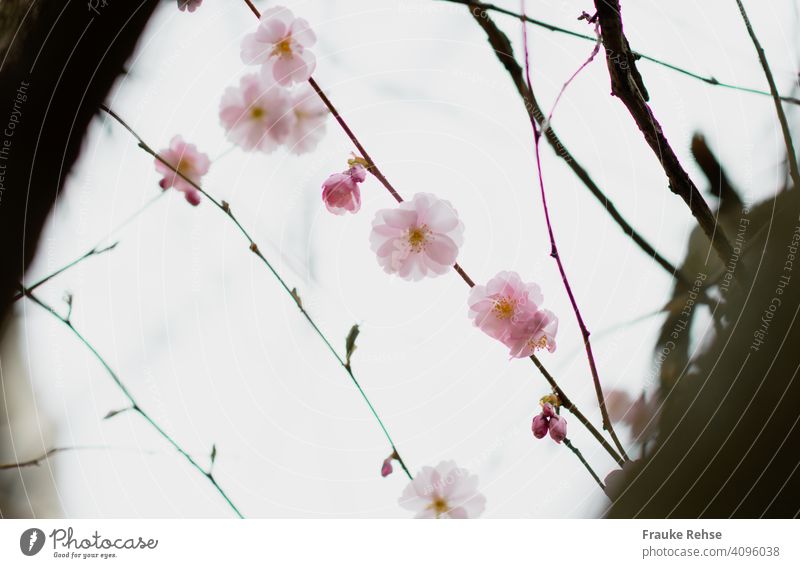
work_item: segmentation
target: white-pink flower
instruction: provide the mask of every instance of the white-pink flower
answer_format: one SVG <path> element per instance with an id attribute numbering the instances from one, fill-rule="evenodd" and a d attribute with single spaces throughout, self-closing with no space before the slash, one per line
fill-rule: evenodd
<path id="1" fill-rule="evenodd" d="M 263 64 L 262 72 L 282 85 L 290 85 L 308 80 L 316 67 L 316 59 L 313 53 L 308 49 L 316 43 L 316 36 L 305 19 L 295 17 L 293 13 L 285 7 L 277 6 L 262 13 L 257 31 L 244 37 L 241 46 L 241 59 L 246 64 Z"/>
<path id="2" fill-rule="evenodd" d="M 246 150 L 258 150 L 269 153 L 286 140 L 292 127 L 293 116 L 290 110 L 290 100 L 287 91 L 274 83 L 257 74 L 243 76 L 238 87 L 228 87 L 222 97 L 219 114 L 221 122 L 227 132 L 228 139 Z"/>
<path id="3" fill-rule="evenodd" d="M 200 192 L 188 181 L 172 169 L 173 167 L 184 176 L 199 186 L 202 176 L 208 172 L 210 165 L 210 161 L 207 155 L 198 151 L 197 147 L 193 144 L 187 144 L 180 135 L 176 135 L 172 139 L 168 148 L 161 150 L 158 155 L 167 163 L 155 158 L 155 167 L 157 172 L 164 176 L 159 182 L 159 186 L 165 190 L 172 187 L 184 193 L 186 200 L 194 206 L 200 203 Z"/>
<path id="4" fill-rule="evenodd" d="M 555 351 L 556 347 L 555 337 L 558 329 L 558 319 L 550 310 L 540 309 L 528 315 L 526 319 L 512 326 L 510 333 L 503 342 L 510 349 L 509 353 L 512 358 L 525 358 L 530 356 L 540 349 L 545 349 L 551 353 Z"/>
<path id="5" fill-rule="evenodd" d="M 314 150 L 325 133 L 325 123 L 329 113 L 327 108 L 313 89 L 309 86 L 301 86 L 292 91 L 290 95 L 290 102 L 293 121 L 286 142 L 290 152 L 299 155 Z"/>
<path id="6" fill-rule="evenodd" d="M 180 11 L 185 11 L 188 9 L 190 13 L 195 11 L 202 3 L 202 0 L 177 0 L 178 7 Z"/>
<path id="7" fill-rule="evenodd" d="M 454 461 L 443 461 L 434 468 L 427 466 L 422 469 L 406 487 L 399 501 L 401 506 L 416 513 L 415 518 L 457 519 L 476 518 L 482 514 L 485 509 L 486 501 L 485 497 L 477 491 L 479 481 L 477 475 L 472 475 L 466 470 L 457 467 Z"/>
<path id="8" fill-rule="evenodd" d="M 376 213 L 370 238 L 372 250 L 377 254 L 379 263 L 387 273 L 396 274 L 405 279 L 418 280 L 424 277 L 444 274 L 454 265 L 463 239 L 464 226 L 460 221 L 456 211 L 450 203 L 427 193 L 419 193 L 414 196 L 412 200 L 401 203 L 395 208 L 380 210 Z"/>
<path id="9" fill-rule="evenodd" d="M 528 319 L 529 315 L 537 311 L 543 300 L 541 289 L 537 284 L 524 282 L 516 272 L 504 271 L 499 273 L 485 285 L 475 285 L 470 292 L 468 302 L 470 310 L 469 316 L 477 327 L 494 339 L 505 340 L 510 334 L 514 325 L 518 325 Z"/>
<path id="10" fill-rule="evenodd" d="M 356 213 L 360 210 L 361 204 L 360 190 L 358 184 L 366 180 L 366 169 L 358 163 L 353 163 L 349 169 L 341 173 L 333 174 L 327 178 L 323 184 L 322 198 L 329 212 L 342 216 L 345 212 Z"/>

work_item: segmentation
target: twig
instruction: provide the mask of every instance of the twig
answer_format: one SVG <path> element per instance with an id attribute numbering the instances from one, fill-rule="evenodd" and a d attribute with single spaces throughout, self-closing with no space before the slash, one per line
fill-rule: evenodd
<path id="1" fill-rule="evenodd" d="M 207 198 L 212 204 L 225 213 L 249 243 L 249 248 L 269 270 L 292 300 L 298 309 L 315 332 L 345 371 L 374 416 L 392 449 L 398 455 L 397 459 L 409 479 L 413 478 L 403 459 L 402 459 L 388 430 L 349 366 L 332 345 L 326 336 L 303 306 L 295 289 L 291 288 L 262 253 L 254 240 L 233 213 L 229 204 L 225 201 L 219 201 L 196 183 L 184 175 L 173 165 L 169 163 L 146 143 L 119 115 L 105 105 L 101 105 L 101 109 L 114 119 L 130 133 L 138 142 L 139 147 L 174 172 Z"/>
<path id="2" fill-rule="evenodd" d="M 683 199 L 717 252 L 723 264 L 727 263 L 732 253 L 732 248 L 721 226 L 717 225 L 715 217 L 702 195 L 681 164 L 679 159 L 672 148 L 653 112 L 647 103 L 649 97 L 641 76 L 636 68 L 635 59 L 623 30 L 619 0 L 594 0 L 602 33 L 602 38 L 606 53 L 607 66 L 611 80 L 612 94 L 620 99 L 626 107 L 661 165 L 669 181 L 669 189 Z"/>
<path id="3" fill-rule="evenodd" d="M 448 2 L 467 6 L 485 11 L 492 11 L 526 21 L 533 25 L 547 30 L 583 40 L 595 42 L 595 38 L 589 35 L 580 33 L 539 20 L 492 4 L 471 0 L 441 0 Z M 764 96 L 772 96 L 770 92 L 754 88 L 746 87 L 720 81 L 712 76 L 704 76 L 638 51 L 630 51 L 635 58 L 645 60 L 713 86 Z M 800 105 L 800 98 L 789 96 L 779 95 L 780 100 L 791 104 Z M 486 12 L 480 12 L 476 15 L 480 15 Z"/>
<path id="4" fill-rule="evenodd" d="M 223 498 L 227 504 L 239 518 L 245 518 L 212 474 L 201 467 L 183 447 L 162 428 L 139 404 L 125 384 L 96 349 L 74 326 L 69 319 L 62 316 L 50 306 L 42 301 L 30 291 L 23 288 L 24 295 L 67 327 L 84 345 L 102 365 L 110 377 L 130 403 L 133 410 L 148 422 L 156 431 L 164 439 L 187 460 L 189 464 L 206 478 Z"/>
<path id="5" fill-rule="evenodd" d="M 786 116 L 781 103 L 781 98 L 778 93 L 774 78 L 769 65 L 765 52 L 760 43 L 757 37 L 741 0 L 736 0 L 740 12 L 757 53 L 758 57 L 767 79 L 776 109 L 788 155 L 789 167 L 795 190 L 800 190 L 800 170 L 798 170 L 798 157 L 794 147 Z"/>
<path id="6" fill-rule="evenodd" d="M 663 256 L 639 233 L 627 221 L 612 202 L 599 187 L 584 168 L 563 144 L 550 124 L 545 126 L 544 135 L 557 155 L 562 158 L 623 231 L 627 235 L 650 257 L 672 276 L 689 287 L 689 282 L 677 267 L 671 263 Z M 479 15 L 472 12 L 473 17 L 483 30 L 498 59 L 510 76 L 524 104 L 526 112 L 542 127 L 546 119 L 533 91 L 529 90 L 522 69 L 515 59 L 511 42 L 485 11 Z"/>
<path id="7" fill-rule="evenodd" d="M 20 469 L 28 467 L 40 466 L 44 461 L 48 460 L 54 455 L 58 453 L 70 452 L 74 451 L 101 450 L 119 450 L 128 448 L 115 448 L 111 446 L 68 446 L 64 447 L 53 447 L 37 457 L 23 461 L 5 464 L 0 464 L 0 470 L 5 470 Z M 142 453 L 156 453 L 154 452 L 131 448 L 130 450 Z"/>
<path id="8" fill-rule="evenodd" d="M 369 164 L 368 170 L 382 183 L 396 201 L 403 202 L 402 198 L 371 158 L 364 147 L 333 104 L 313 78 L 309 78 L 309 83 L 333 115 L 343 130 L 359 151 L 361 155 Z M 570 402 L 569 406 L 563 405 L 567 409 L 574 413 L 579 420 L 595 437 L 618 463 L 625 463 L 622 459 L 584 415 Z M 535 356 L 530 356 L 534 363 L 542 374 L 555 390 L 563 395 L 564 400 L 569 400 L 557 384 L 553 378 Z M 475 287 L 474 282 L 462 267 L 456 263 L 453 268 L 469 287 Z M 250 0 L 244 0 L 253 13 L 259 18 L 260 14 Z M 406 471 L 409 474 L 402 460 L 398 460 Z M 334 350 L 337 360 L 342 361 Z M 130 132 L 134 132 L 126 126 Z"/>
<path id="9" fill-rule="evenodd" d="M 540 192 L 551 249 L 551 255 L 556 261 L 560 275 L 574 312 L 580 329 L 600 409 L 604 428 L 610 435 L 624 460 L 629 459 L 614 429 L 606 408 L 605 400 L 590 340 L 590 333 L 583 318 L 559 253 L 549 213 L 544 183 L 540 153 L 540 145 L 541 133 L 535 120 L 531 116 L 530 121 L 534 136 L 535 154 Z M 529 91 L 533 92 L 530 74 L 530 67 L 527 34 L 527 27 L 523 21 L 522 25 L 526 83 Z M 525 14 L 525 0 L 521 0 L 522 13 Z"/>
<path id="10" fill-rule="evenodd" d="M 106 246 L 100 246 L 105 242 L 113 235 L 119 232 L 160 199 L 167 192 L 161 191 L 142 206 L 111 231 L 103 238 L 99 241 L 89 250 L 80 256 L 53 272 L 30 285 L 24 287 L 29 291 L 33 291 L 50 280 L 87 259 L 104 253 L 113 250 L 119 243 L 118 241 Z M 16 301 L 23 297 L 22 292 L 17 292 L 12 301 Z"/>
<path id="11" fill-rule="evenodd" d="M 597 483 L 601 489 L 601 490 L 605 492 L 605 486 L 591 466 L 587 462 L 581 452 L 573 445 L 569 439 L 565 438 L 563 441 L 565 445 L 574 453 L 590 474 Z"/>

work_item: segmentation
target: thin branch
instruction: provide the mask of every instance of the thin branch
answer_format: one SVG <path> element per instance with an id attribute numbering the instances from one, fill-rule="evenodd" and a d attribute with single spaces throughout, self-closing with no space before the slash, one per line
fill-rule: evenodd
<path id="1" fill-rule="evenodd" d="M 770 87 L 770 93 L 772 95 L 787 151 L 787 156 L 790 171 L 795 190 L 800 190 L 800 171 L 798 168 L 798 156 L 795 150 L 786 116 L 781 103 L 781 98 L 778 93 L 774 78 L 769 65 L 765 52 L 760 43 L 757 37 L 741 0 L 736 0 L 740 12 L 757 53 L 760 62 Z"/>
<path id="2" fill-rule="evenodd" d="M 345 371 L 367 405 L 370 411 L 378 423 L 393 451 L 399 455 L 397 459 L 409 479 L 414 479 L 404 461 L 400 456 L 395 444 L 385 425 L 351 369 L 333 346 L 326 336 L 303 306 L 295 289 L 291 288 L 268 260 L 261 252 L 257 244 L 231 210 L 230 204 L 225 201 L 219 201 L 196 183 L 180 172 L 174 165 L 169 163 L 151 147 L 118 115 L 105 105 L 101 105 L 101 109 L 114 119 L 130 133 L 138 142 L 139 147 L 174 172 L 207 198 L 212 204 L 225 213 L 249 243 L 249 248 L 269 270 L 292 300 L 305 319 Z"/>
<path id="3" fill-rule="evenodd" d="M 64 447 L 53 447 L 37 457 L 23 461 L 12 463 L 0 464 L 0 470 L 5 470 L 20 469 L 30 467 L 38 467 L 44 462 L 50 459 L 54 454 L 67 452 L 95 450 L 97 451 L 122 450 L 129 448 L 116 448 L 112 446 L 66 446 Z M 137 448 L 135 449 L 131 448 L 130 451 L 135 451 L 139 453 L 157 453 L 150 451 L 144 451 Z"/>
<path id="4" fill-rule="evenodd" d="M 702 195 L 681 164 L 679 159 L 667 140 L 662 128 L 646 101 L 649 97 L 642 78 L 636 67 L 635 59 L 623 30 L 619 0 L 594 0 L 597 16 L 600 24 L 613 95 L 618 97 L 625 105 L 663 169 L 669 181 L 669 189 L 683 199 L 717 252 L 723 264 L 727 263 L 732 253 L 732 248 L 721 226 L 717 225 L 715 217 Z"/>
<path id="5" fill-rule="evenodd" d="M 485 11 L 475 15 L 480 15 L 488 11 L 492 11 L 526 21 L 533 25 L 547 30 L 583 40 L 595 42 L 595 38 L 589 35 L 580 33 L 539 20 L 492 4 L 471 0 L 441 0 L 448 2 L 467 6 Z M 754 88 L 746 87 L 720 81 L 712 76 L 704 76 L 638 51 L 631 51 L 632 55 L 637 59 L 645 60 L 713 86 L 764 96 L 773 96 L 770 92 Z M 791 104 L 800 105 L 800 98 L 789 96 L 779 95 L 780 100 Z"/>
<path id="6" fill-rule="evenodd" d="M 607 411 L 605 400 L 590 340 L 590 333 L 583 318 L 559 253 L 549 212 L 543 176 L 540 152 L 540 145 L 541 133 L 535 120 L 531 116 L 530 121 L 534 137 L 535 154 L 540 192 L 551 249 L 551 255 L 556 261 L 560 275 L 578 323 L 581 333 L 601 413 L 604 429 L 609 432 L 611 437 L 624 460 L 628 461 L 629 459 L 615 431 Z M 533 92 L 530 72 L 529 53 L 527 35 L 527 27 L 523 21 L 522 25 L 526 83 L 529 91 Z M 594 56 L 594 51 L 592 56 L 579 70 L 584 68 Z M 521 0 L 522 12 L 525 13 L 524 6 L 525 0 Z"/>
<path id="7" fill-rule="evenodd" d="M 223 498 L 227 504 L 239 518 L 244 518 L 242 514 L 219 484 L 213 475 L 201 467 L 187 451 L 172 437 L 140 406 L 131 392 L 112 368 L 96 349 L 74 326 L 69 319 L 62 316 L 53 308 L 41 300 L 30 291 L 23 288 L 24 295 L 44 310 L 62 323 L 76 336 L 101 364 L 122 393 L 132 405 L 132 409 L 148 422 L 162 438 L 163 438 L 187 460 L 189 464 L 206 478 Z"/>
<path id="8" fill-rule="evenodd" d="M 563 441 L 566 446 L 572 451 L 597 483 L 603 492 L 605 492 L 605 486 L 599 477 L 593 469 L 588 463 L 585 459 L 581 452 L 575 447 L 569 439 L 565 438 Z"/>
<path id="9" fill-rule="evenodd" d="M 102 246 L 111 236 L 119 232 L 160 199 L 166 192 L 162 191 L 148 201 L 100 240 L 89 250 L 60 268 L 30 285 L 24 286 L 27 290 L 32 292 L 52 279 L 89 258 L 100 255 L 106 252 L 113 250 L 119 243 L 118 241 L 106 246 Z M 23 297 L 23 292 L 17 292 L 12 301 L 17 301 Z"/>
<path id="10" fill-rule="evenodd" d="M 562 158 L 623 231 L 627 235 L 650 257 L 672 276 L 689 287 L 689 282 L 676 266 L 671 263 L 662 255 L 639 233 L 625 219 L 613 203 L 599 187 L 584 168 L 563 144 L 550 124 L 543 128 L 545 137 L 557 155 Z M 510 76 L 524 104 L 526 112 L 541 127 L 545 124 L 546 118 L 533 92 L 528 88 L 522 69 L 515 59 L 511 42 L 485 11 L 478 14 L 472 13 L 473 17 L 483 30 L 498 59 Z"/>

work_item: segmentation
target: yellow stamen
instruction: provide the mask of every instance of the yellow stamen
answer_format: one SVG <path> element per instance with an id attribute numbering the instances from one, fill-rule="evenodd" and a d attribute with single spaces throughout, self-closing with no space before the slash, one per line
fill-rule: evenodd
<path id="1" fill-rule="evenodd" d="M 274 45 L 273 52 L 272 50 L 273 55 L 279 56 L 288 55 L 292 54 L 291 38 L 287 37 Z"/>
<path id="2" fill-rule="evenodd" d="M 422 225 L 422 226 L 409 229 L 407 237 L 410 248 L 413 252 L 418 253 L 425 249 L 429 241 L 429 236 L 431 232 L 427 225 Z"/>
<path id="3" fill-rule="evenodd" d="M 263 108 L 256 106 L 257 107 L 253 107 L 250 111 L 250 114 L 253 119 L 261 119 L 265 114 L 265 112 Z"/>
<path id="4" fill-rule="evenodd" d="M 446 514 L 450 511 L 450 507 L 446 501 L 441 497 L 437 497 L 427 508 L 434 510 L 437 520 L 441 515 Z"/>
<path id="5" fill-rule="evenodd" d="M 496 317 L 501 320 L 504 320 L 512 318 L 515 312 L 517 301 L 504 296 L 500 299 L 496 300 L 493 309 Z"/>

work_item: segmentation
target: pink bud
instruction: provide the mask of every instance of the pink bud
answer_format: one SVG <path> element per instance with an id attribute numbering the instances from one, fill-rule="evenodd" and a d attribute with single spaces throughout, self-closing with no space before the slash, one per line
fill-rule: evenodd
<path id="1" fill-rule="evenodd" d="M 549 418 L 556 416 L 553 405 L 550 403 L 546 403 L 542 405 L 543 410 L 542 413 L 543 415 Z"/>
<path id="2" fill-rule="evenodd" d="M 344 172 L 333 174 L 326 179 L 322 186 L 322 198 L 328 210 L 333 214 L 341 215 L 347 212 L 354 213 L 358 212 L 361 206 L 360 190 L 358 184 L 364 181 L 367 172 L 361 165 L 355 165 Z"/>
<path id="3" fill-rule="evenodd" d="M 532 431 L 534 435 L 537 439 L 541 439 L 547 434 L 548 430 L 548 418 L 542 413 L 535 416 L 532 423 Z"/>
<path id="4" fill-rule="evenodd" d="M 193 206 L 197 206 L 201 200 L 201 196 L 199 191 L 194 190 L 184 192 L 186 201 Z"/>
<path id="5" fill-rule="evenodd" d="M 390 456 L 384 460 L 381 470 L 381 474 L 384 478 L 388 476 L 393 472 L 393 468 L 392 464 L 393 456 Z"/>
<path id="6" fill-rule="evenodd" d="M 567 426 L 566 419 L 558 415 L 555 415 L 550 418 L 549 427 L 549 432 L 552 439 L 558 443 L 560 443 L 566 438 L 567 430 Z"/>

